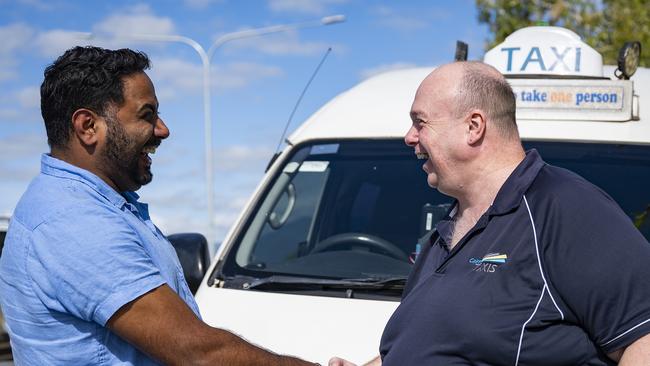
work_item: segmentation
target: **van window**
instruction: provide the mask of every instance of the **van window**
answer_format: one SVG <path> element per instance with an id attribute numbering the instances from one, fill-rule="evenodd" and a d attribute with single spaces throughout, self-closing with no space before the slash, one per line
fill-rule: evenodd
<path id="1" fill-rule="evenodd" d="M 526 148 L 536 148 L 547 163 L 568 169 L 580 175 L 603 190 L 613 198 L 627 214 L 646 239 L 650 241 L 650 174 L 650 146 L 617 144 L 552 142 L 540 142 L 528 141 L 523 143 Z"/>
<path id="2" fill-rule="evenodd" d="M 407 276 L 412 264 L 418 239 L 440 219 L 444 217 L 453 200 L 427 186 L 422 161 L 415 158 L 412 148 L 405 146 L 402 140 L 352 140 L 339 142 L 304 145 L 296 151 L 270 185 L 229 252 L 222 271 L 225 276 L 245 275 L 259 278 L 274 275 L 310 276 L 319 278 L 352 279 L 370 278 L 375 279 Z M 525 148 L 536 148 L 548 163 L 567 168 L 581 175 L 606 191 L 620 204 L 646 238 L 650 238 L 650 218 L 645 220 L 650 204 L 650 146 L 526 141 Z"/>

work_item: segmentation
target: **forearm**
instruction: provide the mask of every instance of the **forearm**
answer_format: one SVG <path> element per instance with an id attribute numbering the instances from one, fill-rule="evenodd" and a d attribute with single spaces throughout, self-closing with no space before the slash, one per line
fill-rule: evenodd
<path id="1" fill-rule="evenodd" d="M 200 320 L 168 286 L 163 285 L 124 306 L 113 315 L 106 326 L 115 333 L 147 355 L 165 365 L 256 365 L 305 366 L 314 364 L 291 357 L 280 356 L 250 344 L 241 338 L 225 330 L 211 327 Z"/>
<path id="2" fill-rule="evenodd" d="M 344 359 L 337 357 L 332 357 L 329 361 L 329 366 L 355 366 L 357 365 L 353 363 Z M 382 361 L 380 356 L 377 356 L 377 357 L 371 360 L 364 364 L 362 365 L 365 366 L 380 366 L 382 365 Z"/>
<path id="3" fill-rule="evenodd" d="M 251 344 L 245 341 L 241 338 L 227 331 L 215 328 L 211 328 L 212 335 L 206 338 L 206 342 L 201 342 L 200 349 L 193 358 L 194 362 L 191 364 L 204 365 L 215 365 L 219 364 L 230 365 L 250 365 L 269 366 L 273 365 L 282 366 L 313 366 L 314 363 L 304 361 L 294 357 L 282 356 L 268 351 Z"/>
<path id="4" fill-rule="evenodd" d="M 370 361 L 363 365 L 364 366 L 380 366 L 382 365 L 382 361 L 380 356 L 377 356 L 376 358 Z"/>

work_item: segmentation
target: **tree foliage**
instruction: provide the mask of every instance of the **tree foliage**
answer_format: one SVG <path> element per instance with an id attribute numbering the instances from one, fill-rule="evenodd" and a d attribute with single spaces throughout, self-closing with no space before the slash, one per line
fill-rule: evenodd
<path id="1" fill-rule="evenodd" d="M 486 50 L 500 43 L 510 34 L 516 30 L 524 27 L 542 23 L 548 25 L 565 27 L 572 30 L 581 36 L 583 40 L 601 53 L 605 64 L 616 64 L 619 51 L 622 45 L 627 41 L 640 41 L 642 50 L 640 66 L 650 67 L 650 0 L 567 0 L 563 1 L 541 0 L 476 0 L 479 16 L 479 22 L 487 24 L 491 35 L 486 44 Z"/>

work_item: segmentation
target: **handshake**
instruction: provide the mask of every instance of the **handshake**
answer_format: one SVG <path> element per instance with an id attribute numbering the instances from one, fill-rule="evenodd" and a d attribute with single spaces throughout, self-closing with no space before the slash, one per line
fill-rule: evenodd
<path id="1" fill-rule="evenodd" d="M 334 357 L 329 360 L 328 365 L 329 366 L 357 366 L 356 364 L 341 358 L 337 357 Z M 381 366 L 382 362 L 380 356 L 377 356 L 377 357 L 370 361 L 362 365 L 363 366 Z"/>

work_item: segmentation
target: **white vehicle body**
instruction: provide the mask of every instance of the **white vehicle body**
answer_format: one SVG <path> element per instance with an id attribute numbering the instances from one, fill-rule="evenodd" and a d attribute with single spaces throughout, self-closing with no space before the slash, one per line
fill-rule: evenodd
<path id="1" fill-rule="evenodd" d="M 0 214 L 0 231 L 2 231 L 6 232 L 8 228 L 9 224 L 9 220 L 10 220 L 9 216 L 1 216 Z"/>
<path id="2" fill-rule="evenodd" d="M 245 228 L 246 222 L 255 212 L 266 188 L 282 169 L 283 165 L 296 147 L 311 141 L 330 141 L 388 139 L 401 140 L 411 125 L 409 111 L 418 85 L 434 67 L 423 67 L 388 72 L 366 80 L 334 98 L 303 123 L 288 139 L 288 145 L 270 168 L 221 246 L 196 296 L 204 320 L 212 326 L 228 329 L 253 343 L 278 353 L 292 355 L 323 364 L 332 356 L 341 356 L 354 362 L 363 363 L 378 355 L 379 342 L 384 326 L 399 303 L 395 300 L 363 299 L 259 291 L 231 288 L 221 288 L 222 282 L 210 280 L 216 267 L 224 261 L 236 238 Z M 514 78 L 509 80 L 518 94 L 529 88 L 541 87 L 553 91 L 559 85 L 575 92 L 583 87 L 592 91 L 614 84 L 623 95 L 618 94 L 617 107 L 609 109 L 584 103 L 580 105 L 531 107 L 518 97 L 518 126 L 522 140 L 603 143 L 650 145 L 650 69 L 639 68 L 630 81 L 620 81 L 613 76 L 614 67 L 589 67 L 584 66 L 582 72 L 603 73 L 609 80 L 585 79 L 566 79 Z M 563 51 L 558 40 L 550 40 L 556 48 L 553 56 L 564 55 L 556 67 L 565 71 L 578 62 L 601 57 L 597 54 L 589 56 L 588 46 L 575 39 L 573 46 L 582 48 L 581 60 L 570 59 L 570 51 Z M 539 65 L 538 56 L 544 57 L 544 40 L 536 39 L 530 28 L 522 31 L 514 40 L 539 47 L 538 51 L 530 53 L 520 46 L 523 57 L 528 57 L 529 66 Z M 488 53 L 485 60 L 499 68 L 500 57 L 509 53 L 497 50 L 508 46 L 508 40 L 496 48 L 497 55 Z M 559 37 L 572 37 L 566 31 L 560 30 Z M 518 55 L 511 52 L 511 62 L 516 63 Z M 533 69 L 532 74 L 545 74 Z M 559 32 L 553 27 L 547 27 L 550 31 Z M 547 61 L 547 70 L 552 62 Z"/>

